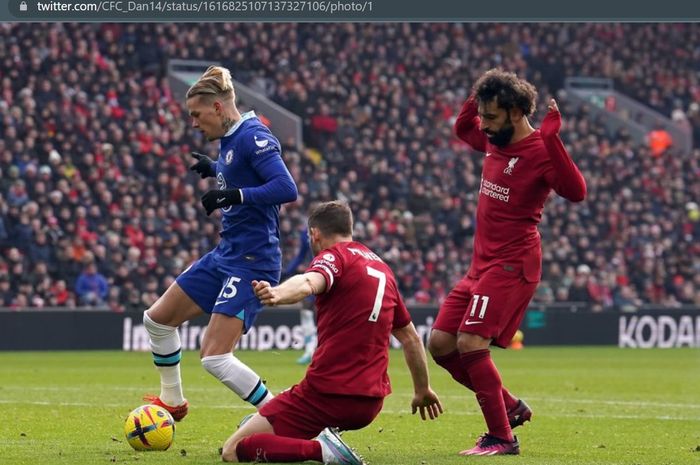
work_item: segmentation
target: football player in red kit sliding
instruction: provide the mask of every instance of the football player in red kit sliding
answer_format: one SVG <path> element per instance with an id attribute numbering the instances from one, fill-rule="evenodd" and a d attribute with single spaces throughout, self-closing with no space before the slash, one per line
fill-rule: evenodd
<path id="1" fill-rule="evenodd" d="M 224 445 L 222 456 L 224 461 L 254 462 L 297 462 L 313 460 L 329 464 L 361 465 L 362 461 L 340 438 L 332 428 L 351 430 L 363 428 L 372 422 L 382 408 L 383 400 L 392 390 L 387 372 L 389 341 L 392 334 L 400 341 L 413 382 L 414 396 L 411 404 L 413 412 L 420 411 L 422 419 L 437 417 L 442 411 L 440 401 L 430 387 L 424 347 L 402 300 L 392 271 L 382 259 L 362 244 L 352 240 L 352 215 L 348 205 L 337 201 L 320 204 L 312 209 L 308 221 L 310 243 L 315 256 L 305 273 L 297 275 L 274 287 L 264 281 L 253 281 L 254 292 L 265 306 L 299 302 L 310 295 L 316 295 L 318 345 L 304 379 L 298 384 L 269 401 L 258 413 L 245 420 Z"/>
<path id="2" fill-rule="evenodd" d="M 537 226 L 541 219 L 544 204 L 551 190 L 573 202 L 582 202 L 586 194 L 585 180 L 567 152 L 559 136 L 561 117 L 555 100 L 551 99 L 540 129 L 533 128 L 528 118 L 536 108 L 537 92 L 531 84 L 512 73 L 493 68 L 478 79 L 471 95 L 464 104 L 455 124 L 456 135 L 476 150 L 485 153 L 478 202 L 473 256 L 470 268 L 465 277 L 454 287 L 441 306 L 430 336 L 429 349 L 436 363 L 446 369 L 454 379 L 475 393 L 489 431 L 478 439 L 476 446 L 459 454 L 466 455 L 486 455 L 519 454 L 519 444 L 511 430 L 531 419 L 532 412 L 525 402 L 515 397 L 503 386 L 499 373 L 490 356 L 489 345 L 506 347 L 519 326 L 540 279 L 541 271 L 541 241 Z"/>

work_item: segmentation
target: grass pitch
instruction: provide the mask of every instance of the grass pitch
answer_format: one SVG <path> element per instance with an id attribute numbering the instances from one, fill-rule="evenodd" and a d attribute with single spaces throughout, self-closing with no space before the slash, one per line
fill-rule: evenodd
<path id="1" fill-rule="evenodd" d="M 569 347 L 527 348 L 521 352 L 493 350 L 506 386 L 529 402 L 535 413 L 532 422 L 515 430 L 522 444 L 520 457 L 459 457 L 456 452 L 471 447 L 485 426 L 474 397 L 431 362 L 432 385 L 441 397 L 446 413 L 437 420 L 422 422 L 410 413 L 411 385 L 400 351 L 393 351 L 390 372 L 394 389 L 379 417 L 364 430 L 345 433 L 344 438 L 361 453 L 371 465 L 442 465 L 474 463 L 534 465 L 561 464 L 600 464 L 643 465 L 700 464 L 700 353 L 697 349 L 625 350 L 614 348 Z M 120 463 L 135 464 L 218 464 L 217 450 L 243 416 L 254 410 L 231 393 L 202 369 L 196 353 L 187 352 L 183 359 L 184 391 L 191 404 L 189 416 L 177 426 L 174 445 L 167 452 L 133 452 L 123 437 L 123 420 L 128 412 L 144 402 L 139 399 L 143 393 L 158 393 L 158 378 L 149 353 L 100 352 L 6 353 L 0 353 L 0 464 L 16 465 L 55 464 L 86 465 Z M 293 363 L 300 353 L 290 352 L 239 352 L 239 357 L 262 375 L 275 393 L 300 380 L 305 369 Z"/>

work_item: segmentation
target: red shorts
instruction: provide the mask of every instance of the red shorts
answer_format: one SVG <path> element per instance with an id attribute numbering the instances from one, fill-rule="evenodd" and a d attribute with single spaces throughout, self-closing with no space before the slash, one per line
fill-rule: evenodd
<path id="1" fill-rule="evenodd" d="M 341 430 L 353 430 L 360 429 L 370 424 L 383 408 L 383 398 L 341 395 L 337 394 L 323 394 L 311 388 L 303 379 L 302 382 L 281 393 L 267 403 L 258 412 L 270 422 L 276 435 L 304 439 L 311 439 L 315 437 L 326 427 L 337 427 Z"/>
<path id="2" fill-rule="evenodd" d="M 465 277 L 450 292 L 441 306 L 433 328 L 453 334 L 460 332 L 476 334 L 488 339 L 493 339 L 492 344 L 501 347 L 507 347 L 519 327 L 528 305 L 535 293 L 538 283 L 526 281 L 520 269 L 510 266 L 497 265 L 489 269 L 477 279 Z"/>

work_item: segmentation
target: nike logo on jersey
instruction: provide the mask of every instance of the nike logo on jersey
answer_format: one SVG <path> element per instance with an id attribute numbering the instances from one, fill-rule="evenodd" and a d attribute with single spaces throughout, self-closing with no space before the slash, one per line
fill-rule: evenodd
<path id="1" fill-rule="evenodd" d="M 226 303 L 229 301 L 227 300 L 218 300 L 215 302 L 215 306 Z"/>
<path id="2" fill-rule="evenodd" d="M 486 152 L 485 156 L 487 157 L 491 156 L 491 153 L 490 152 Z"/>
<path id="3" fill-rule="evenodd" d="M 471 321 L 467 320 L 466 322 L 465 320 L 465 325 L 469 325 L 480 324 L 484 322 L 482 321 Z"/>
<path id="4" fill-rule="evenodd" d="M 217 203 L 221 203 L 227 199 L 224 198 L 217 198 Z"/>

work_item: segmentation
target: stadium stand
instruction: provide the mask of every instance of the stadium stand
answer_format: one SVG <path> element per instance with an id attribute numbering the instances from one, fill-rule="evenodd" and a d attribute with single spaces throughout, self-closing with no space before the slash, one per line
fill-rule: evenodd
<path id="1" fill-rule="evenodd" d="M 355 235 L 392 264 L 408 303 L 437 303 L 469 266 L 481 159 L 451 134 L 454 117 L 476 76 L 496 65 L 525 75 L 540 90 L 539 122 L 546 98 L 560 90 L 566 76 L 596 76 L 614 79 L 618 90 L 692 128 L 695 140 L 700 140 L 700 89 L 696 64 L 700 58 L 700 31 L 689 24 L 229 24 L 46 24 L 41 26 L 3 23 L 0 30 L 0 305 L 14 308 L 95 305 L 115 311 L 146 309 L 185 267 L 218 241 L 217 219 L 206 217 L 198 199 L 210 184 L 187 171 L 191 149 L 216 155 L 216 147 L 191 130 L 182 106 L 169 87 L 166 72 L 169 58 L 205 60 L 223 63 L 243 82 L 264 82 L 270 98 L 303 118 L 305 145 L 301 150 L 288 143 L 284 157 L 299 187 L 299 201 L 282 209 L 281 224 L 285 262 L 294 257 L 307 208 L 314 201 L 344 198 L 357 214 Z M 535 302 L 583 301 L 596 311 L 616 308 L 631 311 L 646 303 L 670 306 L 700 303 L 700 150 L 681 154 L 673 146 L 655 155 L 647 145 L 633 143 L 624 131 L 610 132 L 583 107 L 574 110 L 562 102 L 563 137 L 588 181 L 588 201 L 574 206 L 552 196 L 541 226 L 544 252 L 543 278 Z"/>

